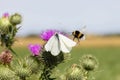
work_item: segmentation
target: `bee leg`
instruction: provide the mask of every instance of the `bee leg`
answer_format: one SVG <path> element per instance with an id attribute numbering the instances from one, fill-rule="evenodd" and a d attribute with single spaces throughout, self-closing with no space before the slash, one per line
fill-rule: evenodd
<path id="1" fill-rule="evenodd" d="M 80 43 L 80 39 L 78 39 L 78 43 Z"/>
<path id="2" fill-rule="evenodd" d="M 73 42 L 75 38 L 74 36 L 73 40 Z"/>

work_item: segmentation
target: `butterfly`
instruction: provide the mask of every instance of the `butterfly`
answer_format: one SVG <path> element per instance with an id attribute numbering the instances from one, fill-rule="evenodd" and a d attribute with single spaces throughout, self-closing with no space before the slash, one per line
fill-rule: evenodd
<path id="1" fill-rule="evenodd" d="M 60 55 L 58 54 L 62 51 L 64 53 L 69 53 L 71 51 L 72 47 L 74 47 L 76 44 L 77 43 L 72 40 L 61 34 L 57 33 L 55 33 L 48 41 L 45 45 L 45 50 L 51 52 L 52 55 L 55 56 Z"/>

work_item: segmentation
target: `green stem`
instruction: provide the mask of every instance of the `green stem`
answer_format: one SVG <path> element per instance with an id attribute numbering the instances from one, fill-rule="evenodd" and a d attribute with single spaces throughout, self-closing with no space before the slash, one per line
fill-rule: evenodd
<path id="1" fill-rule="evenodd" d="M 16 52 L 10 47 L 7 48 L 11 51 L 11 52 L 17 56 Z"/>
<path id="2" fill-rule="evenodd" d="M 51 74 L 51 69 L 49 67 L 45 66 L 43 70 L 43 72 L 40 77 L 39 80 L 54 80 L 54 78 L 50 78 Z"/>

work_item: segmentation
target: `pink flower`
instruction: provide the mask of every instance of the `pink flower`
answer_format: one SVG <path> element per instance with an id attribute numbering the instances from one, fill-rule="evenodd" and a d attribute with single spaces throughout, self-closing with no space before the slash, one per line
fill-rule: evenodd
<path id="1" fill-rule="evenodd" d="M 28 46 L 28 47 L 31 52 L 33 56 L 38 56 L 39 55 L 42 48 L 42 46 L 38 44 L 33 44 L 35 45 L 31 44 Z"/>
<path id="2" fill-rule="evenodd" d="M 64 35 L 64 33 L 57 30 L 54 30 L 50 29 L 48 30 L 47 30 L 41 33 L 40 36 L 43 40 L 48 41 L 56 32 Z"/>
<path id="3" fill-rule="evenodd" d="M 9 17 L 9 13 L 4 13 L 3 16 L 4 17 L 6 18 Z"/>
<path id="4" fill-rule="evenodd" d="M 11 62 L 13 57 L 10 51 L 8 50 L 3 51 L 0 55 L 0 62 L 4 64 L 9 64 Z"/>

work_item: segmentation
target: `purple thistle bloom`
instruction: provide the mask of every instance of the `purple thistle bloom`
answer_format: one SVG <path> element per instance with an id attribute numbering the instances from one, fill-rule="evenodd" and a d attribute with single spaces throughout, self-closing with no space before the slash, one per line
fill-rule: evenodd
<path id="1" fill-rule="evenodd" d="M 33 56 L 38 56 L 39 55 L 42 48 L 42 46 L 38 44 L 33 44 L 35 45 L 31 44 L 28 46 L 28 47 L 31 52 Z"/>
<path id="2" fill-rule="evenodd" d="M 56 32 L 64 35 L 64 33 L 57 30 L 54 30 L 50 29 L 48 30 L 47 30 L 41 33 L 40 36 L 43 40 L 48 41 Z"/>
<path id="3" fill-rule="evenodd" d="M 5 17 L 9 17 L 9 13 L 5 13 L 4 12 L 3 17 L 7 18 Z"/>
<path id="4" fill-rule="evenodd" d="M 43 40 L 48 41 L 51 37 L 52 36 L 55 34 L 56 30 L 47 30 L 43 32 L 40 36 Z"/>

